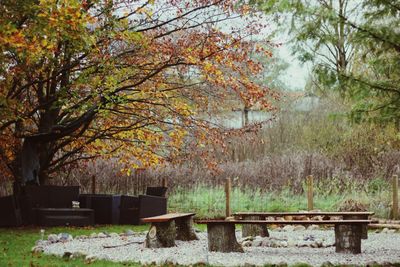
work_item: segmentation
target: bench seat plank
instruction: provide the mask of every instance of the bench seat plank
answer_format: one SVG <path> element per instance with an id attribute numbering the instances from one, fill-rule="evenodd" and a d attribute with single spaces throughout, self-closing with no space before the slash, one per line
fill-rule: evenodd
<path id="1" fill-rule="evenodd" d="M 145 223 L 161 222 L 165 222 L 179 218 L 194 216 L 196 214 L 194 213 L 168 213 L 170 214 L 166 214 L 152 217 L 142 218 L 141 221 Z"/>

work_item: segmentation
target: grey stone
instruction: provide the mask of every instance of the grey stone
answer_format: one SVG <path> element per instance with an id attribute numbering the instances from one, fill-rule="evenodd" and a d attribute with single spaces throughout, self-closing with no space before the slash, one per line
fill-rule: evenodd
<path id="1" fill-rule="evenodd" d="M 253 242 L 252 246 L 254 247 L 258 247 L 262 246 L 262 240 L 257 240 L 253 241 Z"/>
<path id="2" fill-rule="evenodd" d="M 85 263 L 88 264 L 92 263 L 97 259 L 95 255 L 87 255 L 85 258 Z"/>
<path id="3" fill-rule="evenodd" d="M 304 241 L 301 241 L 297 243 L 297 246 L 300 247 L 307 247 L 308 246 L 308 242 Z"/>
<path id="4" fill-rule="evenodd" d="M 52 243 L 50 241 L 42 240 L 37 240 L 35 243 L 36 246 L 45 246 L 49 244 L 50 243 Z"/>
<path id="5" fill-rule="evenodd" d="M 388 233 L 389 229 L 387 228 L 383 228 L 385 229 L 382 229 L 381 233 Z"/>
<path id="6" fill-rule="evenodd" d="M 59 239 L 57 235 L 55 234 L 51 234 L 49 235 L 48 236 L 48 241 L 52 243 L 55 243 L 59 241 Z"/>
<path id="7" fill-rule="evenodd" d="M 34 246 L 31 251 L 33 252 L 31 253 L 42 253 L 44 250 L 45 249 L 41 246 Z"/>
<path id="8" fill-rule="evenodd" d="M 90 236 L 90 238 L 97 238 L 98 236 L 98 234 L 96 233 L 91 233 Z"/>
<path id="9" fill-rule="evenodd" d="M 134 231 L 133 231 L 130 229 L 129 229 L 125 231 L 125 235 L 127 236 L 131 236 L 134 235 Z"/>
<path id="10" fill-rule="evenodd" d="M 109 236 L 104 233 L 100 233 L 96 236 L 99 238 L 105 238 Z"/>
<path id="11" fill-rule="evenodd" d="M 329 247 L 335 246 L 335 243 L 333 242 L 324 241 L 323 243 L 322 241 L 322 247 L 326 248 Z"/>
<path id="12" fill-rule="evenodd" d="M 317 230 L 321 228 L 317 225 L 313 224 L 314 225 L 311 225 L 306 229 L 311 230 Z"/>
<path id="13" fill-rule="evenodd" d="M 305 235 L 303 238 L 304 241 L 314 241 L 315 239 L 316 238 L 312 235 Z"/>
<path id="14" fill-rule="evenodd" d="M 261 246 L 268 247 L 272 246 L 271 245 L 271 244 L 270 240 L 266 239 L 261 242 Z"/>
<path id="15" fill-rule="evenodd" d="M 287 232 L 291 232 L 294 231 L 294 226 L 290 225 L 286 225 L 285 228 L 284 226 L 282 230 Z"/>
<path id="16" fill-rule="evenodd" d="M 252 245 L 252 241 L 248 240 L 247 240 L 243 242 L 242 241 L 242 246 L 245 247 L 251 247 Z"/>
<path id="17" fill-rule="evenodd" d="M 288 247 L 295 247 L 296 245 L 296 244 L 295 240 L 291 239 L 290 239 L 286 242 L 288 243 Z"/>
<path id="18" fill-rule="evenodd" d="M 60 233 L 58 236 L 58 240 L 61 242 L 65 242 L 72 241 L 73 239 L 72 235 L 71 235 L 67 233 Z"/>
<path id="19" fill-rule="evenodd" d="M 114 232 L 112 233 L 110 233 L 110 237 L 115 238 L 119 238 L 119 234 L 118 234 Z"/>
<path id="20" fill-rule="evenodd" d="M 279 242 L 272 240 L 270 244 L 270 247 L 275 248 L 281 247 L 280 246 Z"/>
<path id="21" fill-rule="evenodd" d="M 280 247 L 288 247 L 288 242 L 286 241 L 281 241 L 280 243 Z"/>
<path id="22" fill-rule="evenodd" d="M 248 237 L 244 237 L 242 241 L 242 242 L 247 241 L 253 241 L 255 238 L 252 236 L 246 236 Z"/>
<path id="23" fill-rule="evenodd" d="M 295 231 L 303 231 L 307 228 L 305 226 L 301 225 L 297 225 L 292 229 Z"/>

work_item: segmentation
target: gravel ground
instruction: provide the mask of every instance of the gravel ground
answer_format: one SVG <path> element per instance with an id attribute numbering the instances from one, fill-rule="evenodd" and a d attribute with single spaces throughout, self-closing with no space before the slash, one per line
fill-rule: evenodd
<path id="1" fill-rule="evenodd" d="M 99 238 L 75 239 L 71 241 L 52 243 L 46 242 L 42 245 L 44 253 L 63 256 L 65 252 L 87 255 L 86 260 L 97 259 L 102 259 L 121 262 L 128 261 L 139 262 L 143 264 L 155 263 L 161 265 L 166 262 L 187 265 L 198 263 L 206 263 L 219 266 L 233 266 L 275 264 L 285 263 L 291 265 L 298 263 L 306 263 L 313 266 L 320 266 L 329 262 L 333 264 L 347 264 L 363 265 L 375 263 L 379 264 L 400 263 L 400 233 L 369 233 L 368 240 L 362 240 L 362 253 L 358 255 L 335 253 L 335 247 L 322 248 L 298 247 L 275 248 L 269 247 L 244 247 L 245 253 L 225 253 L 207 252 L 207 233 L 198 233 L 199 240 L 187 242 L 176 241 L 176 247 L 155 249 L 144 248 L 143 243 L 135 244 L 114 248 L 103 248 L 103 246 L 116 245 L 134 241 L 143 242 L 146 234 L 136 234 L 132 236 L 120 237 L 115 234 L 111 237 Z M 334 232 L 330 230 L 310 230 L 287 232 L 281 232 L 274 230 L 270 231 L 271 237 L 279 239 L 296 240 L 312 235 L 317 239 L 322 239 L 330 242 L 334 240 Z M 237 232 L 239 242 L 241 233 Z"/>

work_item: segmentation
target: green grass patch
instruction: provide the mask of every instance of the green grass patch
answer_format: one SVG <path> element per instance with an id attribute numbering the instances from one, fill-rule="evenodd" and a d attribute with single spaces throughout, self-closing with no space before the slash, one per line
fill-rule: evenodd
<path id="1" fill-rule="evenodd" d="M 0 266 L 4 267 L 9 266 L 21 267 L 28 266 L 32 267 L 41 266 L 58 266 L 87 266 L 83 258 L 71 259 L 67 260 L 59 257 L 49 255 L 45 255 L 41 253 L 37 254 L 32 253 L 31 250 L 37 240 L 41 238 L 40 233 L 40 229 L 45 229 L 45 237 L 52 233 L 56 234 L 64 232 L 73 235 L 74 237 L 78 235 L 89 235 L 94 232 L 115 232 L 119 233 L 130 229 L 136 232 L 142 232 L 148 229 L 148 225 L 137 226 L 125 225 L 119 226 L 109 225 L 111 226 L 87 227 L 82 228 L 68 227 L 38 228 L 34 227 L 30 228 L 0 228 Z M 110 266 L 142 266 L 137 263 L 116 263 L 108 261 L 97 260 L 89 265 L 95 267 Z"/>

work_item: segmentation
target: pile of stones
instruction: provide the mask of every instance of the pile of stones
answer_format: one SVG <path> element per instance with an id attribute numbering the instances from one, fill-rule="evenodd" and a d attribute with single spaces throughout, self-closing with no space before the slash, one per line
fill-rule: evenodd
<path id="1" fill-rule="evenodd" d="M 51 244 L 58 243 L 63 243 L 72 241 L 74 239 L 72 235 L 68 233 L 50 234 L 47 237 L 47 239 L 43 239 L 44 230 L 41 230 L 42 236 L 41 240 L 36 241 L 35 246 L 31 249 L 32 253 L 41 253 L 44 251 L 44 247 Z M 127 230 L 121 234 L 115 233 L 102 232 L 96 233 L 94 232 L 89 235 L 80 235 L 75 237 L 75 240 L 81 240 L 97 238 L 107 238 L 107 237 L 124 239 L 124 238 L 129 236 L 133 236 L 137 234 L 131 230 Z M 66 257 L 80 257 L 83 255 L 73 255 L 70 253 L 72 255 L 63 255 Z M 68 254 L 68 252 L 65 253 Z"/>
<path id="2" fill-rule="evenodd" d="M 332 247 L 335 245 L 333 241 L 326 240 L 323 238 L 317 238 L 312 235 L 305 235 L 297 238 L 286 238 L 264 237 L 257 236 L 255 237 L 247 237 L 242 239 L 241 243 L 243 247 L 270 247 L 277 248 L 296 247 L 300 247 L 323 248 Z"/>
<path id="3" fill-rule="evenodd" d="M 306 232 L 313 230 L 318 230 L 320 226 L 316 225 L 311 225 L 307 228 L 302 225 L 287 225 L 282 228 L 277 228 L 273 231 L 280 232 L 285 232 L 285 237 L 281 238 L 272 237 L 250 236 L 243 238 L 240 243 L 245 247 L 271 247 L 275 248 L 286 247 L 301 247 L 324 248 L 331 247 L 335 245 L 334 240 L 328 240 L 323 237 L 317 237 Z M 305 234 L 301 234 L 302 231 Z"/>

